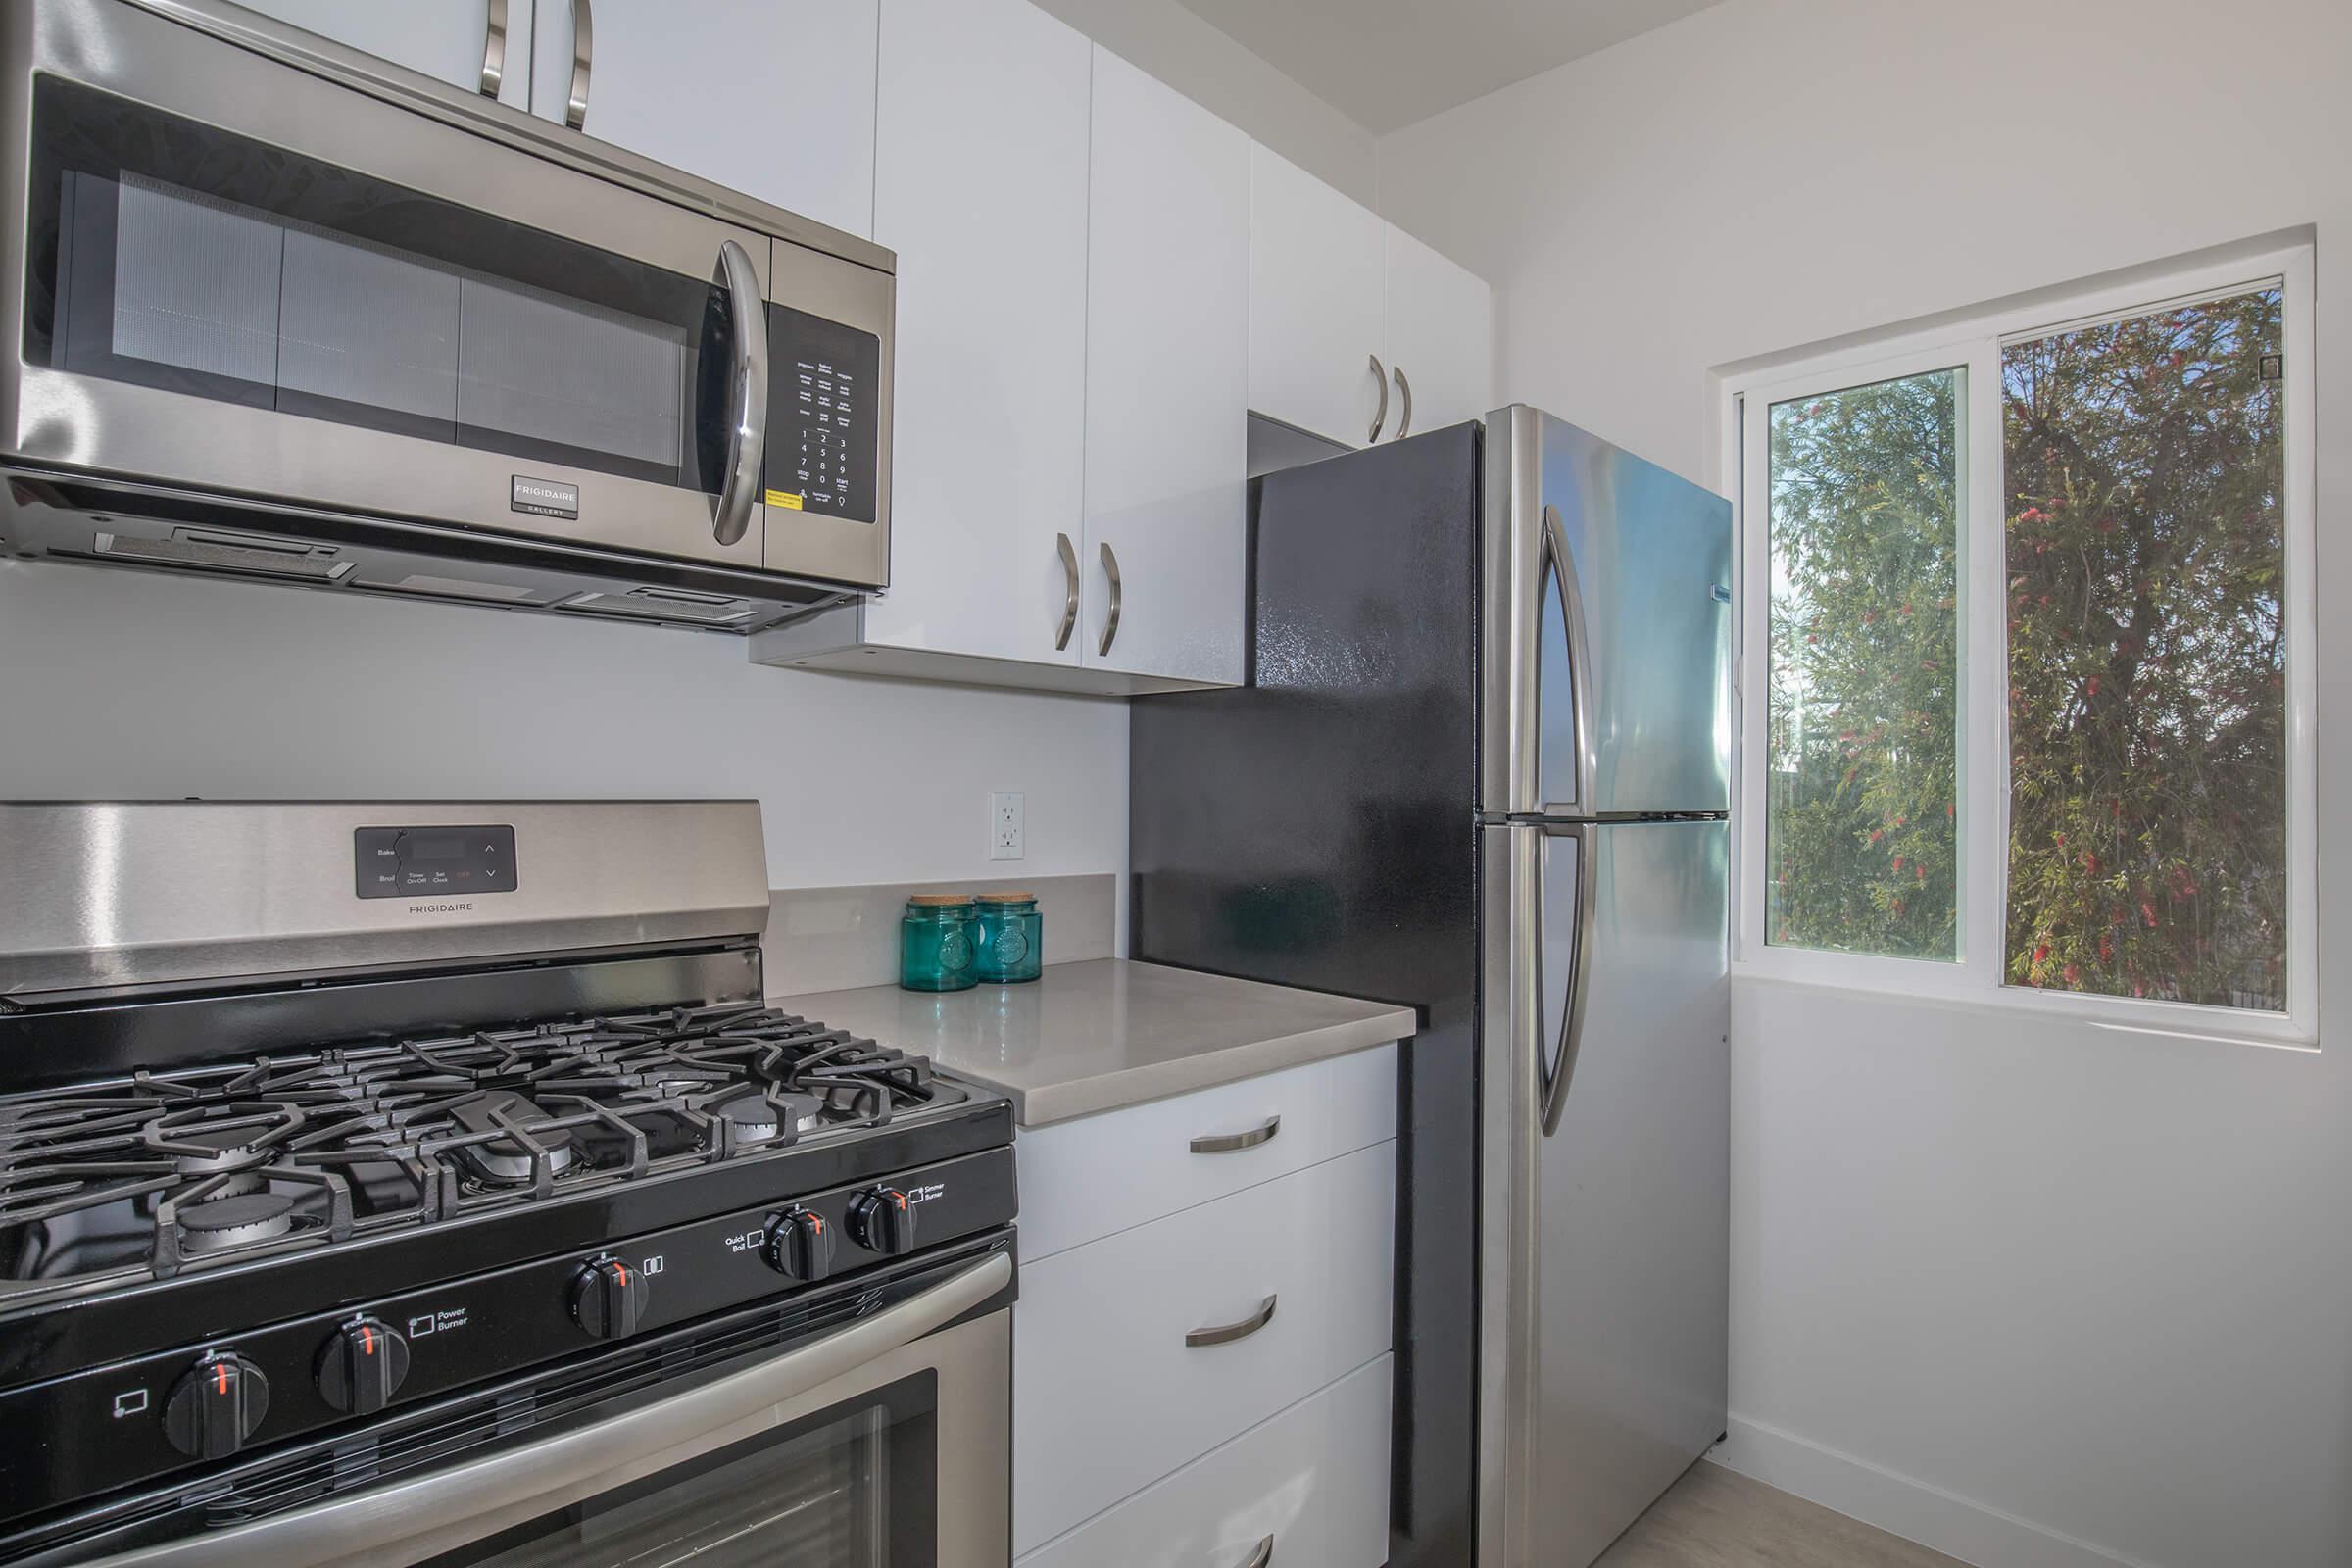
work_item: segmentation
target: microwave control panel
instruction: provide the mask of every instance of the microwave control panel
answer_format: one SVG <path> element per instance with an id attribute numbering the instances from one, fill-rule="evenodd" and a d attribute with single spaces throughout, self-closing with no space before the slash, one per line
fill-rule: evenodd
<path id="1" fill-rule="evenodd" d="M 876 335 L 785 306 L 769 305 L 770 390 L 763 500 L 767 505 L 859 522 L 875 521 L 881 344 Z"/>

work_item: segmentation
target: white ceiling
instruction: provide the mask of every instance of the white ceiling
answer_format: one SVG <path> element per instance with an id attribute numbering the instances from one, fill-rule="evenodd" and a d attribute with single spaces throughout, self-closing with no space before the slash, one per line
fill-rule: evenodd
<path id="1" fill-rule="evenodd" d="M 1385 133 L 1701 10 L 1717 0 L 1179 0 L 1184 5 L 1373 132 Z"/>

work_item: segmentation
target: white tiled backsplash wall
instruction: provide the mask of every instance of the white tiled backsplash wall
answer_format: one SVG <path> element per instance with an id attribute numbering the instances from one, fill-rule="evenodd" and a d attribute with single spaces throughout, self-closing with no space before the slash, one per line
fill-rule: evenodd
<path id="1" fill-rule="evenodd" d="M 734 638 L 45 563 L 0 562 L 0 798 L 391 798 L 757 797 L 762 802 L 771 887 L 1117 872 L 1126 858 L 1126 710 L 1117 702 L 898 683 L 750 666 Z M 988 860 L 988 792 L 1026 795 L 1026 858 L 1010 863 Z"/>

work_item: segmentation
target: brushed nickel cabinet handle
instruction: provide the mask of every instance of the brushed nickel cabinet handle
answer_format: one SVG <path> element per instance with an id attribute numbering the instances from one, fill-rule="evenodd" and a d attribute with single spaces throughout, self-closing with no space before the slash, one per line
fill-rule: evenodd
<path id="1" fill-rule="evenodd" d="M 1367 444 L 1377 443 L 1386 420 L 1389 404 L 1389 379 L 1387 371 L 1376 355 L 1370 355 L 1369 368 L 1379 389 L 1380 400 L 1369 432 Z"/>
<path id="2" fill-rule="evenodd" d="M 1099 645 L 1098 657 L 1107 657 L 1118 630 L 1122 612 L 1123 585 L 1118 563 L 1109 543 L 1105 541 L 1100 545 L 1100 559 L 1108 579 L 1110 594 L 1109 611 Z"/>
<path id="3" fill-rule="evenodd" d="M 1080 569 L 1074 546 L 1066 533 L 1057 533 L 1057 549 L 1065 574 L 1066 588 L 1064 612 L 1058 627 L 1054 646 L 1056 652 L 1066 650 L 1076 624 L 1080 607 Z"/>
<path id="4" fill-rule="evenodd" d="M 1269 1295 L 1258 1309 L 1249 1317 L 1233 1323 L 1189 1331 L 1184 1338 L 1187 1348 L 1210 1348 L 1229 1344 L 1250 1337 L 1268 1325 L 1276 1315 L 1277 1296 Z"/>
<path id="5" fill-rule="evenodd" d="M 1196 1154 L 1213 1154 L 1242 1151 L 1265 1144 L 1279 1133 L 1282 1118 L 1276 1114 L 1259 1127 L 1243 1133 L 1196 1137 L 1190 1141 L 1190 1152 Z"/>
<path id="6" fill-rule="evenodd" d="M 1393 376 L 1401 398 L 1401 410 L 1396 439 L 1403 439 L 1408 435 L 1412 415 L 1412 394 L 1409 382 L 1400 366 L 1393 369 Z"/>
<path id="7" fill-rule="evenodd" d="M 484 47 L 478 89 L 481 95 L 495 100 L 499 97 L 504 75 L 509 21 L 509 0 L 487 0 Z"/>
<path id="8" fill-rule="evenodd" d="M 1250 1556 L 1239 1568 L 1268 1568 L 1273 1559 L 1274 1537 L 1270 1534 L 1260 1541 Z"/>
<path id="9" fill-rule="evenodd" d="M 593 24 L 591 0 L 570 0 L 573 23 L 573 53 L 572 72 L 565 109 L 565 123 L 573 130 L 582 129 L 587 112 L 591 78 L 593 47 Z"/>

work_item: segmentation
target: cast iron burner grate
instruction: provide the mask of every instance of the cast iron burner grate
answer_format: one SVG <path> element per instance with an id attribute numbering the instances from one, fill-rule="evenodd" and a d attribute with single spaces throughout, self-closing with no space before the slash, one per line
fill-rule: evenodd
<path id="1" fill-rule="evenodd" d="M 71 1280 L 121 1270 L 170 1277 L 189 1260 L 280 1246 L 324 1246 L 389 1226 L 430 1224 L 488 1207 L 548 1200 L 579 1187 L 763 1153 L 811 1139 L 846 1135 L 966 1098 L 919 1058 L 775 1009 L 722 1004 L 579 1019 L 272 1057 L 0 1100 L 0 1282 Z"/>

